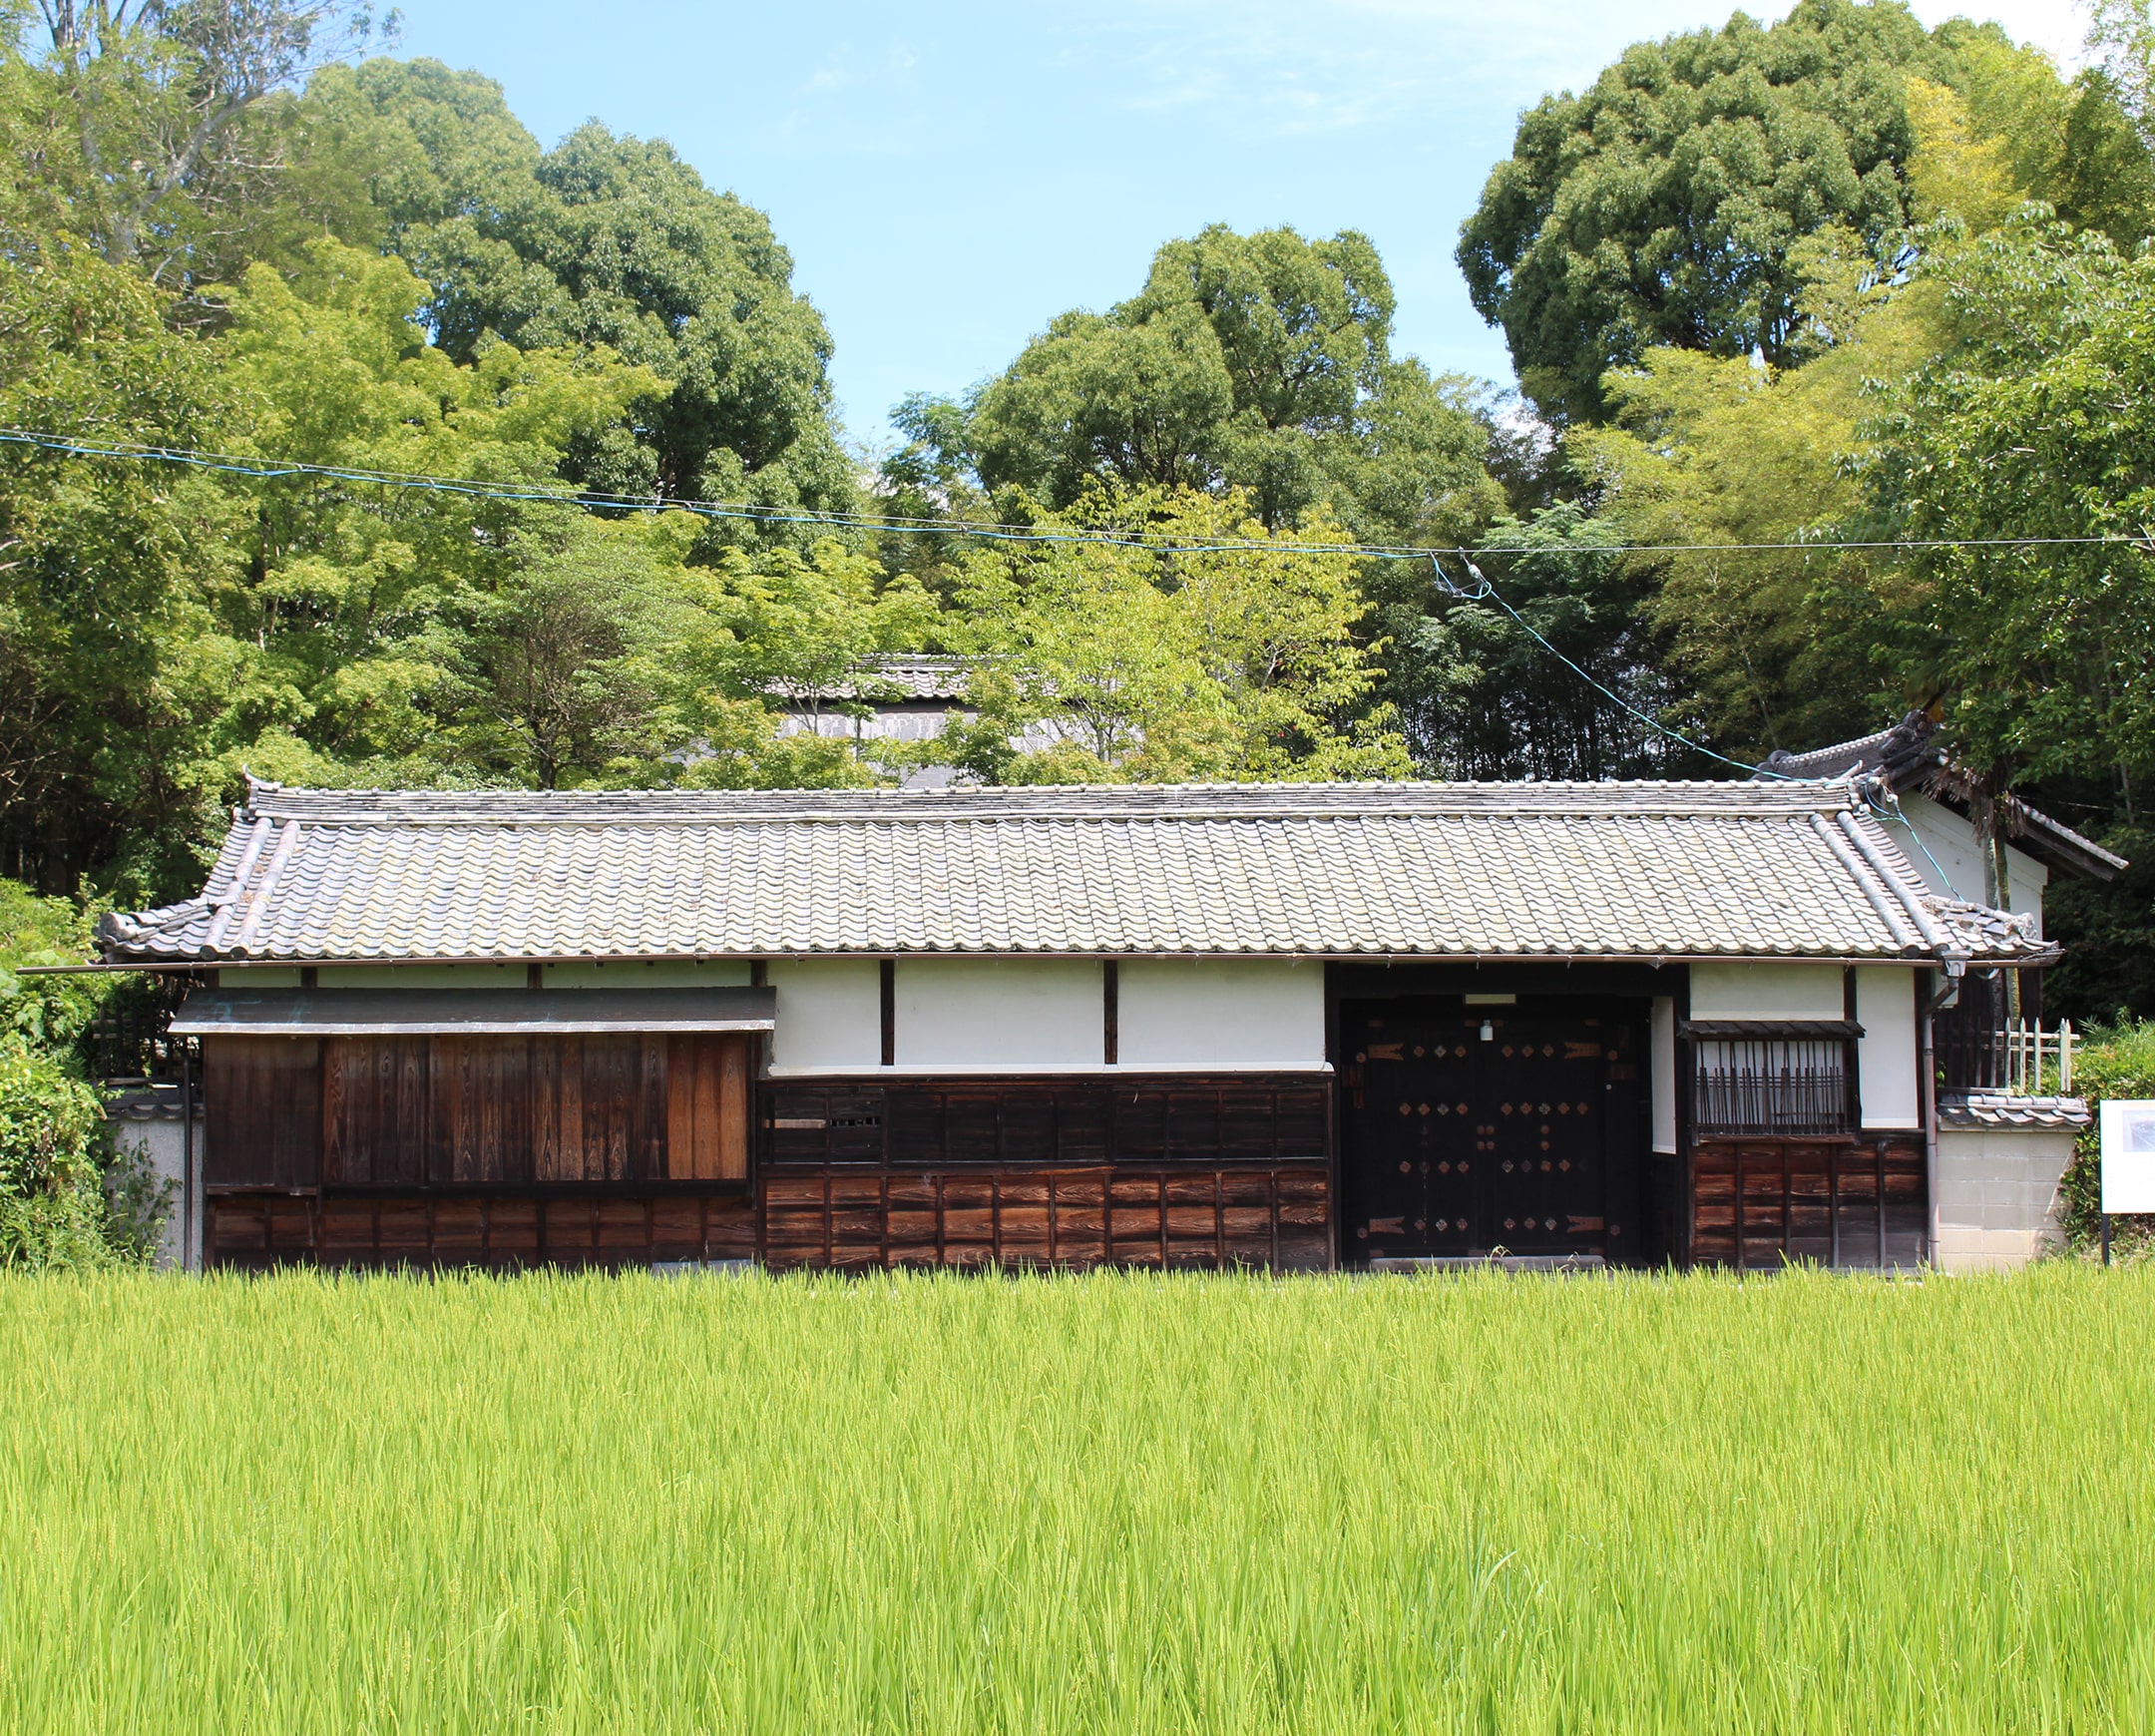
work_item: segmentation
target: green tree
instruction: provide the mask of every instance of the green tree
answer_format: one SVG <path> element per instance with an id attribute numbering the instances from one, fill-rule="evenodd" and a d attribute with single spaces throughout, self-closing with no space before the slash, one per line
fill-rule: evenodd
<path id="1" fill-rule="evenodd" d="M 189 648 L 205 628 L 198 589 L 226 570 L 239 515 L 228 492 L 209 478 L 118 460 L 67 457 L 16 444 L 0 450 L 0 862 L 12 876 L 51 891 L 71 890 L 91 871 L 146 891 L 171 891 L 197 871 L 183 819 L 197 811 L 190 771 L 220 701 L 212 687 L 191 677 Z M 0 263 L 0 422 L 69 436 L 214 445 L 231 396 L 205 346 L 171 329 L 165 300 L 133 269 L 110 265 L 79 244 L 24 246 Z"/>
<path id="2" fill-rule="evenodd" d="M 2112 777 L 2122 797 L 2142 786 L 2155 752 L 2155 588 L 2144 546 L 2155 503 L 2147 456 L 2155 435 L 2155 261 L 2122 255 L 2106 238 L 2028 217 L 1965 247 L 1937 272 L 1957 333 L 1953 344 L 1899 385 L 1869 429 L 1861 475 L 1880 528 L 1908 541 L 1950 543 L 1910 553 L 1915 632 L 1894 647 L 1900 678 L 1910 690 L 1940 693 L 1963 756 L 2007 781 L 2044 776 Z M 2039 546 L 1994 546 L 2018 538 L 2068 540 Z M 2086 546 L 2070 538 L 2119 538 Z"/>
<path id="3" fill-rule="evenodd" d="M 1102 491 L 1056 524 L 1122 532 L 1130 543 L 1053 543 L 976 551 L 966 562 L 960 621 L 949 629 L 979 661 L 979 725 L 932 750 L 993 781 L 1171 781 L 1190 778 L 1313 779 L 1404 775 L 1410 762 L 1379 689 L 1385 673 L 1360 636 L 1370 609 L 1355 587 L 1357 557 L 1336 551 L 1341 527 L 1317 511 L 1299 529 L 1266 530 L 1245 497 L 1183 493 L 1122 496 Z M 1196 542 L 1244 544 L 1238 548 L 1190 548 Z"/>
<path id="4" fill-rule="evenodd" d="M 1931 37 L 1898 0 L 1802 0 L 1786 18 L 1767 28 L 1739 12 L 1719 31 L 1697 31 L 1630 48 L 1581 95 L 1548 96 L 1521 117 L 1511 155 L 1493 170 L 1477 210 L 1463 224 L 1457 255 L 1478 311 L 1503 328 L 1524 390 L 1554 420 L 1597 419 L 1606 408 L 1601 376 L 1665 344 L 1786 364 L 1799 335 L 1797 242 L 1825 224 L 1843 224 L 1882 245 L 1910 218 L 1902 168 L 1916 144 L 1903 92 L 1905 73 L 1948 74 L 1950 44 Z"/>
<path id="5" fill-rule="evenodd" d="M 1467 403 L 1465 382 L 1433 379 L 1419 361 L 1391 355 L 1393 291 L 1374 245 L 1355 231 L 1313 242 L 1286 228 L 1245 235 L 1214 225 L 1159 249 L 1141 293 L 1102 314 L 1065 313 L 976 397 L 962 418 L 925 400 L 912 404 L 919 426 L 913 447 L 950 467 L 954 433 L 962 424 L 964 456 L 990 490 L 1014 490 L 1054 511 L 1067 511 L 1099 483 L 1126 490 L 1241 492 L 1265 528 L 1284 529 L 1320 506 L 1362 541 L 1426 539 L 1481 522 L 1497 502 L 1483 465 L 1490 432 Z"/>
<path id="6" fill-rule="evenodd" d="M 1649 350 L 1640 369 L 1614 371 L 1603 381 L 1610 422 L 1569 430 L 1562 445 L 1565 468 L 1618 540 L 1653 550 L 1625 561 L 1666 671 L 1687 689 L 1685 712 L 1709 743 L 1744 760 L 1864 733 L 1904 707 L 1897 677 L 1872 651 L 1901 603 L 1902 575 L 1856 551 L 1808 550 L 1802 544 L 1833 541 L 1862 508 L 1863 495 L 1848 469 L 1876 380 L 1901 378 L 1930 360 L 1949 341 L 1940 288 L 1928 264 L 1900 281 L 1882 280 L 1858 235 L 1822 230 L 1798 251 L 1805 276 L 1798 364 L 1783 369 L 1666 346 Z"/>
<path id="7" fill-rule="evenodd" d="M 382 30 L 363 0 L 36 0 L 46 37 L 40 57 L 48 141 L 36 169 L 67 204 L 69 226 L 92 240 L 109 263 L 143 266 L 153 279 L 179 291 L 228 278 L 259 250 L 256 227 L 277 201 L 287 158 L 289 95 L 310 73 L 395 32 L 393 12 Z"/>
<path id="8" fill-rule="evenodd" d="M 1677 722 L 1686 721 L 1658 670 L 1655 642 L 1644 617 L 1648 589 L 1621 556 L 1603 551 L 1618 539 L 1614 527 L 1575 502 L 1560 502 L 1523 521 L 1506 518 L 1491 526 L 1476 570 L 1453 558 L 1437 574 L 1422 562 L 1417 593 L 1397 595 L 1383 616 L 1394 639 L 1392 693 L 1418 767 L 1430 775 L 1473 778 L 1595 778 L 1668 775 L 1689 762 L 1623 706 Z M 1480 591 L 1491 581 L 1518 618 Z"/>
<path id="9" fill-rule="evenodd" d="M 2047 56 L 2035 48 L 2013 45 L 1991 26 L 1955 41 L 1948 86 L 1911 76 L 1906 90 L 1916 147 L 1907 165 L 1911 216 L 1921 222 L 1951 214 L 1977 232 L 1996 226 L 2026 201 L 2043 201 L 2074 225 L 2102 229 L 2128 248 L 2155 229 L 2155 155 L 2135 120 L 2127 59 L 2089 66 L 2068 83 Z M 2101 49 L 2102 24 L 2098 21 L 2092 47 Z"/>
<path id="10" fill-rule="evenodd" d="M 662 141 L 641 141 L 588 122 L 548 153 L 514 119 L 493 82 L 427 61 L 375 60 L 322 73 L 305 100 L 316 125 L 340 130 L 376 169 L 369 183 L 390 246 L 431 285 L 423 319 L 452 361 L 474 361 L 488 341 L 506 340 L 524 351 L 602 346 L 650 372 L 659 385 L 638 401 L 635 416 L 578 435 L 564 473 L 593 490 L 669 499 L 747 499 L 768 507 L 846 508 L 855 502 L 854 479 L 833 427 L 828 334 L 816 309 L 791 287 L 791 261 L 763 215 L 728 194 L 715 193 Z"/>
<path id="11" fill-rule="evenodd" d="M 299 477 L 233 486 L 251 509 L 232 564 L 205 593 L 216 630 L 199 639 L 196 651 L 221 664 L 229 696 L 219 745 L 232 756 L 285 738 L 309 753 L 403 781 L 432 781 L 463 739 L 443 727 L 460 708 L 463 642 L 499 587 L 519 573 L 518 537 L 558 508 Z M 400 260 L 321 240 L 310 247 L 296 281 L 257 265 L 230 303 L 230 333 L 216 343 L 245 422 L 227 446 L 245 456 L 544 488 L 578 433 L 611 425 L 653 380 L 604 349 L 524 351 L 495 339 L 463 366 L 430 340 L 421 319 L 427 288 Z M 279 770 L 322 776 L 287 760 Z"/>
<path id="12" fill-rule="evenodd" d="M 683 729 L 677 712 L 666 703 L 664 662 L 678 641 L 681 615 L 639 526 L 607 526 L 570 514 L 559 525 L 520 532 L 513 544 L 517 567 L 469 602 L 468 682 L 461 747 L 480 763 L 544 790 L 627 775 L 630 782 L 680 745 Z"/>

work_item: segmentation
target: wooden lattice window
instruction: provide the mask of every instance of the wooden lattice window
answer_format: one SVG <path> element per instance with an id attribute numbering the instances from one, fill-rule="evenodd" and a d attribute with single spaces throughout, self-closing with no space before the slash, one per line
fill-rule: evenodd
<path id="1" fill-rule="evenodd" d="M 1850 1041 L 1840 1036 L 1777 1036 L 1737 1038 L 1717 1037 L 1694 1040 L 1693 1126 L 1698 1135 L 1753 1136 L 1851 1133 L 1855 1128 Z"/>

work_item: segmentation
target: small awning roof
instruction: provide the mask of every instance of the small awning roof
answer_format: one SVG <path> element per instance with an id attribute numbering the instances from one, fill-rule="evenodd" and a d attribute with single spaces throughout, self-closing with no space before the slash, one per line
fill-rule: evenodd
<path id="1" fill-rule="evenodd" d="M 640 990 L 199 990 L 188 995 L 170 1029 L 181 1036 L 249 1035 L 253 1036 L 611 1034 L 768 1031 L 774 1027 L 775 991 L 767 987 Z"/>

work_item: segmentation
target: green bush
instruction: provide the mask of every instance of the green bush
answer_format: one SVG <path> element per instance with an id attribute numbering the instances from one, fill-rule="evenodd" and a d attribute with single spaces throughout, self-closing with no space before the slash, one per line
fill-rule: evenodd
<path id="1" fill-rule="evenodd" d="M 109 1210 L 104 1185 L 104 1121 L 95 1092 L 60 1062 L 16 1032 L 0 1033 L 0 1265 L 51 1266 L 95 1266 L 115 1263 L 119 1253 L 108 1233 Z"/>
<path id="2" fill-rule="evenodd" d="M 85 1079 L 82 1045 L 94 1018 L 114 990 L 114 978 L 93 976 L 23 976 L 22 966 L 80 962 L 89 951 L 91 912 L 66 899 L 43 897 L 16 882 L 0 879 L 0 1265 L 79 1267 L 148 1262 L 157 1248 L 171 1207 L 171 1184 L 160 1180 L 138 1151 L 115 1152 L 97 1094 Z"/>
<path id="3" fill-rule="evenodd" d="M 76 1050 L 104 1001 L 111 995 L 116 978 L 92 975 L 33 977 L 21 975 L 21 967 L 80 963 L 90 954 L 92 913 L 69 900 L 41 896 L 17 882 L 0 877 L 0 1031 L 14 1032 L 58 1055 Z"/>
<path id="4" fill-rule="evenodd" d="M 2103 1098 L 2155 1098 L 2155 1021 L 2121 1020 L 2113 1025 L 2091 1027 L 2074 1059 L 2074 1091 L 2094 1106 Z M 2100 1232 L 2099 1114 L 2080 1135 L 2074 1158 L 2061 1183 L 2061 1216 L 2069 1248 L 2084 1254 L 2098 1245 Z M 2113 1254 L 2135 1259 L 2155 1252 L 2155 1217 L 2126 1217 L 2113 1219 Z"/>

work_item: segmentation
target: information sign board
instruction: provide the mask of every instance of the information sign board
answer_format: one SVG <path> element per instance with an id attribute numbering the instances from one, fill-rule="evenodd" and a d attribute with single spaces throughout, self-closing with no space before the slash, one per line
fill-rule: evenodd
<path id="1" fill-rule="evenodd" d="M 2107 1214 L 2155 1213 L 2155 1100 L 2102 1100 L 2100 1107 L 2101 1172 L 2101 1210 Z"/>

